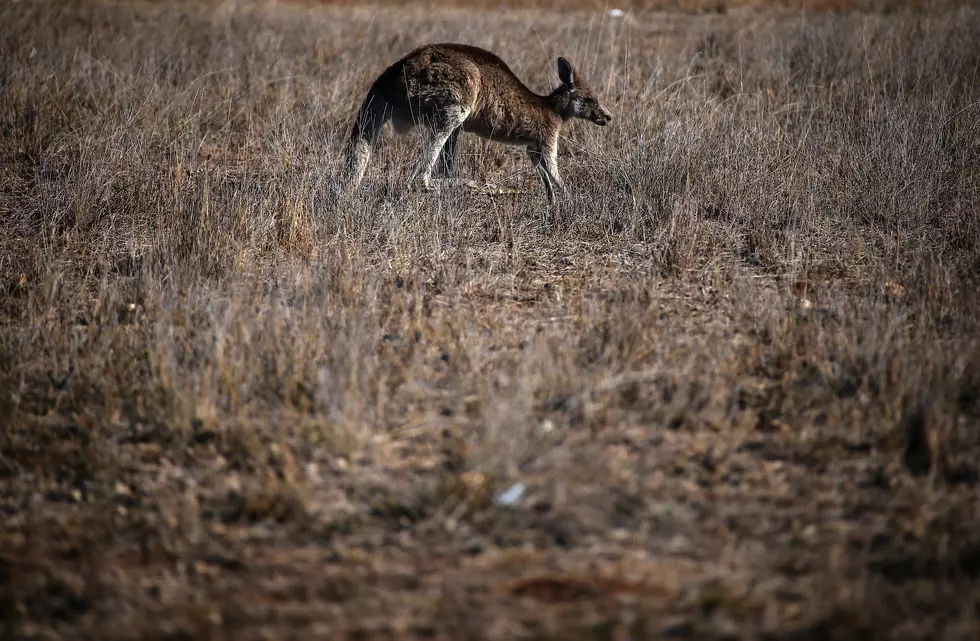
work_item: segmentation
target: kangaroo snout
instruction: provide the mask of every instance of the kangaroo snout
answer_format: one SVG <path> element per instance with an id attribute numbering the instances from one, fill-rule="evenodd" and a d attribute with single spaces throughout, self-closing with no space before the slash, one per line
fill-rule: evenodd
<path id="1" fill-rule="evenodd" d="M 611 113 L 604 109 L 600 109 L 595 112 L 591 120 L 594 123 L 601 126 L 605 126 L 612 122 L 613 117 Z"/>

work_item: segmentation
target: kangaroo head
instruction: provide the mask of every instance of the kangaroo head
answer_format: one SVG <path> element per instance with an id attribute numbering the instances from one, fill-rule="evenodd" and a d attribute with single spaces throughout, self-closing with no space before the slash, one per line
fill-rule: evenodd
<path id="1" fill-rule="evenodd" d="M 578 74 L 564 57 L 559 57 L 557 64 L 558 73 L 562 86 L 557 89 L 554 94 L 558 101 L 559 109 L 564 119 L 577 118 L 588 120 L 603 127 L 612 121 L 612 114 L 600 104 L 598 97 L 594 90 L 580 79 Z"/>

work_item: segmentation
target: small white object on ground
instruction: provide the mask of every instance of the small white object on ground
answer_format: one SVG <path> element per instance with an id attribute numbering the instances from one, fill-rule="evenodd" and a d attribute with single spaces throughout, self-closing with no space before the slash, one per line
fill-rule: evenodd
<path id="1" fill-rule="evenodd" d="M 619 9 L 613 9 L 609 10 L 608 15 L 612 17 L 621 17 L 625 16 L 625 12 Z"/>
<path id="2" fill-rule="evenodd" d="M 524 494 L 526 487 L 522 482 L 517 482 L 497 497 L 496 501 L 499 505 L 510 506 L 514 505 Z"/>

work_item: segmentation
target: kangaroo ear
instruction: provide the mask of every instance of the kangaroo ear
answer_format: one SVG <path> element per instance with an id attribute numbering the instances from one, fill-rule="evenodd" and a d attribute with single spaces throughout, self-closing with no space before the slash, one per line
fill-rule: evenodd
<path id="1" fill-rule="evenodd" d="M 557 68 L 560 81 L 571 88 L 575 83 L 575 73 L 570 63 L 563 57 L 559 57 L 557 63 Z"/>

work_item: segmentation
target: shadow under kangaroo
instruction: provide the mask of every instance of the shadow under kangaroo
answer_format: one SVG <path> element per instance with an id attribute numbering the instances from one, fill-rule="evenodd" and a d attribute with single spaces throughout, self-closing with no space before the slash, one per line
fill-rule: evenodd
<path id="1" fill-rule="evenodd" d="M 347 145 L 342 184 L 343 190 L 348 193 L 359 185 L 364 175 L 375 143 L 385 123 L 391 121 L 396 132 L 404 134 L 417 127 L 422 134 L 423 146 L 412 178 L 424 189 L 432 189 L 432 172 L 437 162 L 448 176 L 457 164 L 460 132 L 470 132 L 492 141 L 525 148 L 530 161 L 539 173 L 550 203 L 566 191 L 557 166 L 558 138 L 563 123 L 572 118 L 585 119 L 603 127 L 612 121 L 612 115 L 601 104 L 594 90 L 580 78 L 570 63 L 564 57 L 558 57 L 557 68 L 561 85 L 548 95 L 539 95 L 527 87 L 497 55 L 478 47 L 460 44 L 428 44 L 414 50 L 390 66 L 375 80 L 361 106 Z"/>

